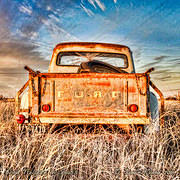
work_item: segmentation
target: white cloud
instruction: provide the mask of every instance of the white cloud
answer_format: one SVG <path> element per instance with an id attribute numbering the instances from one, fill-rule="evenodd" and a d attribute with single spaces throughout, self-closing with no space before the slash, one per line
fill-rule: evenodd
<path id="1" fill-rule="evenodd" d="M 86 12 L 88 16 L 93 16 L 94 14 L 92 11 L 88 9 L 81 3 L 81 6 L 85 12 Z"/>
<path id="2" fill-rule="evenodd" d="M 46 9 L 47 11 L 51 11 L 53 9 L 49 6 L 47 6 Z"/>
<path id="3" fill-rule="evenodd" d="M 105 5 L 99 0 L 95 0 L 95 1 L 102 11 L 106 10 L 105 9 Z"/>
<path id="4" fill-rule="evenodd" d="M 60 42 L 67 41 L 79 41 L 79 39 L 73 35 L 68 32 L 57 24 L 56 23 L 56 22 L 51 19 L 50 19 L 43 21 L 43 22 L 45 29 L 47 29 L 49 31 L 49 35 L 52 37 L 51 42 L 52 40 L 52 44 L 56 44 Z"/>
<path id="5" fill-rule="evenodd" d="M 56 21 L 57 22 L 61 21 L 60 20 L 58 17 L 52 14 L 51 15 L 50 13 L 49 18 Z"/>
<path id="6" fill-rule="evenodd" d="M 32 14 L 32 10 L 31 7 L 23 6 L 23 5 L 19 7 L 19 11 L 24 13 L 30 15 Z"/>
<path id="7" fill-rule="evenodd" d="M 93 5 L 96 10 L 96 3 L 97 5 L 103 12 L 105 9 L 105 5 L 100 1 L 102 0 L 88 0 L 89 3 Z"/>
<path id="8" fill-rule="evenodd" d="M 94 0 L 88 0 L 90 4 L 94 6 L 95 10 L 96 8 L 96 6 Z"/>

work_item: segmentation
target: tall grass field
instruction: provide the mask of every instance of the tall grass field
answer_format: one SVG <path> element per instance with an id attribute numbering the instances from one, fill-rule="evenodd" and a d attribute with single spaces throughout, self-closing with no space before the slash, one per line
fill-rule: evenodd
<path id="1" fill-rule="evenodd" d="M 149 180 L 153 179 L 164 180 L 176 180 L 180 179 L 180 127 L 178 114 L 180 110 L 180 105 L 176 102 L 170 102 L 166 103 L 166 111 L 164 115 L 166 123 L 166 125 L 159 133 L 141 134 L 134 134 L 130 137 L 124 134 L 120 134 L 115 130 L 109 130 L 103 127 L 99 127 L 97 131 L 89 131 L 84 128 L 80 131 L 77 127 L 68 127 L 67 131 L 65 126 L 57 131 L 46 131 L 42 128 L 40 129 L 29 127 L 25 127 L 25 129 L 20 129 L 15 122 L 14 111 L 14 104 L 0 102 L 0 179 L 4 180 L 11 179 L 23 180 L 26 179 L 37 179 L 42 180 L 46 179 L 75 180 L 119 180 L 124 179 L 137 180 L 141 179 Z"/>

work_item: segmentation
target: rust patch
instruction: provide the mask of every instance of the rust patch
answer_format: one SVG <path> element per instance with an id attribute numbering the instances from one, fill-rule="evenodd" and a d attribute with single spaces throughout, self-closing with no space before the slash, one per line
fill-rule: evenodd
<path id="1" fill-rule="evenodd" d="M 83 110 L 93 110 L 97 109 L 97 107 L 84 107 Z"/>
<path id="2" fill-rule="evenodd" d="M 66 101 L 69 102 L 67 101 L 72 101 L 72 98 L 66 98 L 59 100 L 62 101 Z"/>
<path id="3" fill-rule="evenodd" d="M 63 74 L 59 73 L 41 73 L 42 78 L 46 77 L 47 78 L 126 78 L 124 79 L 130 78 L 134 79 L 135 78 L 135 74 L 119 73 L 80 73 L 82 74 L 76 73 L 61 73 Z M 147 76 L 144 73 L 136 73 L 136 77 L 140 76 L 138 77 Z"/>
<path id="4" fill-rule="evenodd" d="M 87 83 L 82 83 L 83 86 L 93 85 L 96 86 L 111 86 L 111 83 L 109 82 L 85 82 Z"/>
<path id="5" fill-rule="evenodd" d="M 141 116 L 135 113 L 126 112 L 125 114 L 124 112 L 120 113 L 118 111 L 118 115 L 117 113 L 106 113 L 108 114 L 104 113 L 74 113 L 71 112 L 67 113 L 42 113 L 39 115 L 35 115 L 35 117 L 57 117 L 61 118 L 65 117 L 72 118 L 77 118 L 81 117 L 80 118 L 86 117 L 90 118 L 88 117 L 100 118 L 98 117 L 105 118 L 131 118 L 129 119 L 137 117 L 140 118 L 146 118 L 146 116 Z"/>
<path id="6" fill-rule="evenodd" d="M 132 86 L 130 87 L 128 87 L 128 92 L 134 93 L 137 92 L 137 88 Z"/>
<path id="7" fill-rule="evenodd" d="M 129 51 L 130 51 L 129 47 L 122 45 L 117 44 L 103 43 L 96 43 L 90 42 L 92 43 L 86 42 L 69 42 L 65 43 L 61 43 L 57 45 L 56 46 L 54 49 L 55 52 L 58 49 L 66 48 L 81 47 L 89 49 L 95 49 L 97 47 L 112 49 L 119 50 L 125 49 Z"/>

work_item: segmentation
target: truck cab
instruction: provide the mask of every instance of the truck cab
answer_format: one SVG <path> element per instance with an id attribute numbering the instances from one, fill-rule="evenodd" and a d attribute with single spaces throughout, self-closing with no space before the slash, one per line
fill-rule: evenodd
<path id="1" fill-rule="evenodd" d="M 129 73 L 134 73 L 135 71 L 134 64 L 132 58 L 132 54 L 130 50 L 127 46 L 112 44 L 102 43 L 98 43 L 77 42 L 73 43 L 62 43 L 57 45 L 54 49 L 48 72 L 51 73 L 77 73 L 81 63 L 84 62 L 88 61 L 97 60 L 104 62 L 123 70 Z"/>

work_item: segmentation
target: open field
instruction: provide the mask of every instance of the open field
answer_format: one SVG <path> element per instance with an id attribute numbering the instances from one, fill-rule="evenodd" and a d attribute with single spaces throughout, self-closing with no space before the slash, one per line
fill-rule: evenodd
<path id="1" fill-rule="evenodd" d="M 110 132 L 102 128 L 100 128 L 98 133 L 90 133 L 85 130 L 80 133 L 76 133 L 74 128 L 67 132 L 57 133 L 49 133 L 37 132 L 34 128 L 31 132 L 27 131 L 25 133 L 19 131 L 14 119 L 14 107 L 13 103 L 0 103 L 0 179 L 65 179 L 69 180 L 94 179 L 113 179 L 111 180 L 120 179 L 166 179 L 168 180 L 180 178 L 180 127 L 178 124 L 180 117 L 178 117 L 180 109 L 180 104 L 177 102 L 166 102 L 166 107 L 165 118 L 167 122 L 165 127 L 160 133 L 156 134 L 143 135 L 137 134 L 129 138 L 116 132 Z"/>

